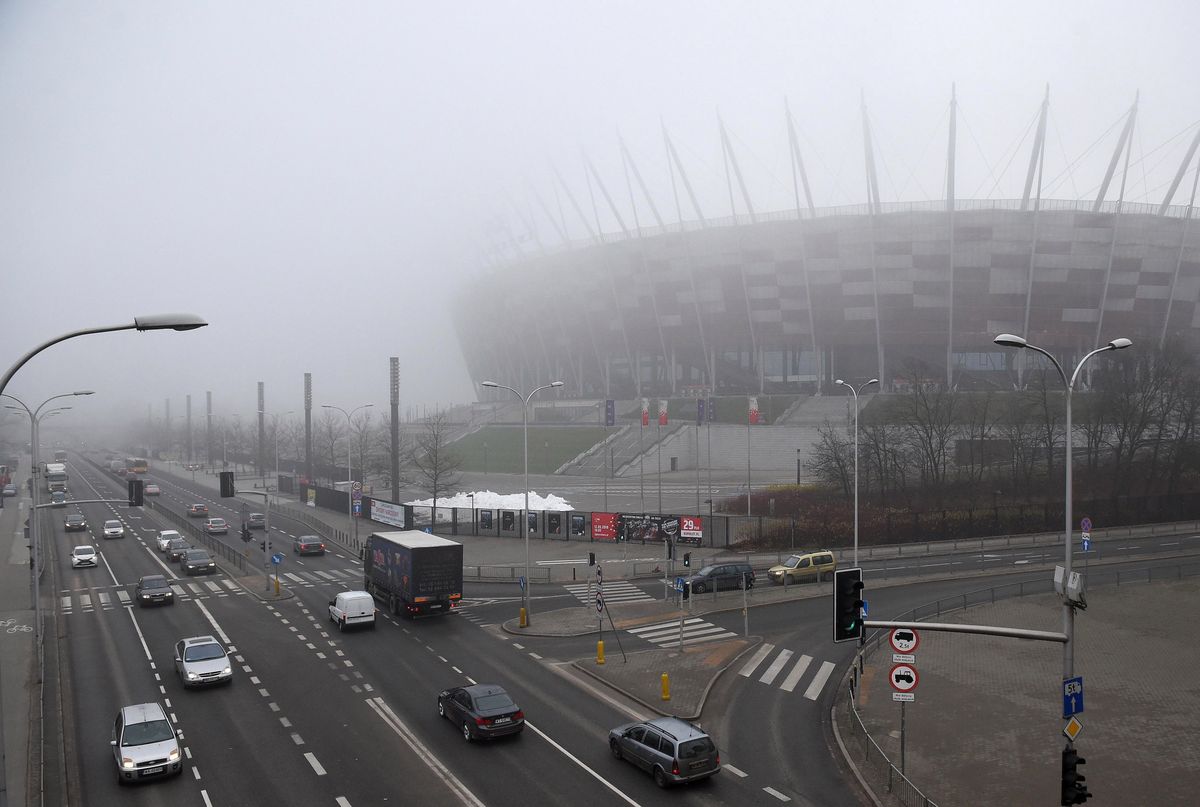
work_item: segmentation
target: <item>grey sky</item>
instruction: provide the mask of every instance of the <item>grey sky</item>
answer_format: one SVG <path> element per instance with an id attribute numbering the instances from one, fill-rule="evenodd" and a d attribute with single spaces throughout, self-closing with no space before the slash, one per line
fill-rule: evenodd
<path id="1" fill-rule="evenodd" d="M 658 121 L 670 130 L 709 217 L 729 214 L 715 115 L 725 120 L 758 210 L 785 209 L 793 203 L 782 103 L 791 102 L 819 206 L 864 201 L 859 92 L 864 92 L 875 129 L 885 201 L 942 198 L 949 86 L 956 81 L 960 106 L 958 196 L 1019 196 L 1029 144 L 1027 129 L 1049 82 L 1052 107 L 1046 178 L 1059 178 L 1052 197 L 1093 196 L 1118 130 L 1088 150 L 1142 92 L 1128 199 L 1158 202 L 1187 144 L 1181 133 L 1200 117 L 1193 65 L 1199 7 L 1189 2 L 817 3 L 653 3 L 145 2 L 17 3 L 0 6 L 0 317 L 0 367 L 45 338 L 76 327 L 122 322 L 142 313 L 190 310 L 213 323 L 201 332 L 92 336 L 51 349 L 18 374 L 8 391 L 33 401 L 78 386 L 100 393 L 81 407 L 100 413 L 161 414 L 165 397 L 178 415 L 189 392 L 197 414 L 209 389 L 219 412 L 253 412 L 256 380 L 267 382 L 267 410 L 300 409 L 303 372 L 314 373 L 315 403 L 387 405 L 388 356 L 400 355 L 404 406 L 467 401 L 474 397 L 448 314 L 457 290 L 483 267 L 504 221 L 520 232 L 509 198 L 522 210 L 535 209 L 531 186 L 553 204 L 552 161 L 587 206 L 580 149 L 590 156 L 624 211 L 628 204 L 615 133 L 622 132 L 668 221 L 675 220 Z M 538 221 L 541 238 L 556 241 L 548 221 Z M 496 314 L 517 324 L 520 311 Z"/>

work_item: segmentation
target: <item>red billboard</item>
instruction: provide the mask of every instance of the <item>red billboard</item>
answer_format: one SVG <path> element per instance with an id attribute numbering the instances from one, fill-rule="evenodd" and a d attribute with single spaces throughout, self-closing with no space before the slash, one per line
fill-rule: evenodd
<path id="1" fill-rule="evenodd" d="M 617 514 L 613 513 L 604 513 L 592 512 L 591 517 L 592 540 L 616 541 L 618 535 Z"/>

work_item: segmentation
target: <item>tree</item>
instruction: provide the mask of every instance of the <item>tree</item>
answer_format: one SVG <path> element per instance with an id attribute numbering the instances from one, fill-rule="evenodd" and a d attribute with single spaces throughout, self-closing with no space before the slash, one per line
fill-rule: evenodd
<path id="1" fill-rule="evenodd" d="M 819 438 L 807 463 L 809 469 L 823 485 L 834 488 L 840 488 L 847 497 L 852 496 L 853 474 L 853 440 L 845 434 L 845 430 L 835 426 L 827 420 L 818 430 Z"/>
<path id="2" fill-rule="evenodd" d="M 461 458 L 451 446 L 449 440 L 451 426 L 444 412 L 438 411 L 426 418 L 424 428 L 417 438 L 411 456 L 411 460 L 419 485 L 432 496 L 431 520 L 436 524 L 436 510 L 439 494 L 458 484 L 461 479 Z"/>
<path id="3" fill-rule="evenodd" d="M 367 455 L 367 469 L 370 474 L 383 480 L 383 484 L 390 487 L 392 483 L 392 462 L 391 423 L 389 415 L 385 415 L 383 420 L 370 436 L 370 444 Z M 405 430 L 401 427 L 399 435 L 399 463 L 400 472 L 398 481 L 402 485 L 409 483 L 404 467 L 406 460 L 412 453 L 411 442 Z"/>
<path id="4" fill-rule="evenodd" d="M 917 461 L 921 474 L 922 483 L 940 494 L 946 480 L 949 460 L 948 447 L 956 432 L 954 418 L 956 413 L 957 393 L 937 383 L 921 381 L 928 374 L 919 367 L 914 367 L 903 373 L 914 380 L 904 408 L 903 421 L 908 428 L 913 457 Z"/>
<path id="5" fill-rule="evenodd" d="M 346 434 L 345 422 L 340 412 L 323 408 L 319 419 L 313 429 L 314 454 L 317 461 L 324 464 L 328 467 L 337 467 L 337 458 L 342 455 L 338 445 Z M 319 472 L 314 467 L 314 474 L 319 476 Z"/>
<path id="6" fill-rule="evenodd" d="M 355 455 L 354 467 L 359 467 L 364 483 L 366 479 L 367 455 L 372 442 L 372 435 L 374 431 L 372 424 L 372 413 L 366 409 L 355 415 L 351 423 L 348 438 L 351 442 L 351 449 Z"/>

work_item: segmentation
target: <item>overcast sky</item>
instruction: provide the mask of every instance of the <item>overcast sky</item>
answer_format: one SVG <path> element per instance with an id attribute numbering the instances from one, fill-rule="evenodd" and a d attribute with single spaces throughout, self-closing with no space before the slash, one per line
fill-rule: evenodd
<path id="1" fill-rule="evenodd" d="M 621 132 L 667 219 L 675 220 L 659 122 L 671 133 L 708 216 L 729 215 L 716 115 L 722 116 L 759 212 L 793 205 L 783 99 L 791 104 L 818 206 L 865 200 L 860 92 L 874 126 L 884 201 L 943 199 L 949 92 L 955 82 L 960 106 L 958 197 L 1019 197 L 1035 118 L 1046 83 L 1052 94 L 1046 172 L 1049 195 L 1068 199 L 1094 196 L 1126 110 L 1142 91 L 1127 199 L 1159 202 L 1200 114 L 1195 55 L 1200 5 L 1180 2 L 642 2 L 44 2 L 0 4 L 0 370 L 36 344 L 70 329 L 126 322 L 144 313 L 189 311 L 212 323 L 192 333 L 120 333 L 76 339 L 41 354 L 17 375 L 7 390 L 32 402 L 81 386 L 98 391 L 80 409 L 145 418 L 148 402 L 160 418 L 167 398 L 178 416 L 190 392 L 197 416 L 210 389 L 217 412 L 252 414 L 257 380 L 266 381 L 268 411 L 301 409 L 303 372 L 314 376 L 314 404 L 388 404 L 388 356 L 400 356 L 402 405 L 421 407 L 474 399 L 449 314 L 457 295 L 509 236 L 532 237 L 515 210 L 540 218 L 535 192 L 554 207 L 554 164 L 590 214 L 581 156 L 586 152 L 632 224 L 617 142 Z M 558 239 L 542 217 L 533 226 L 548 244 Z M 587 235 L 578 221 L 569 222 L 572 239 Z M 528 312 L 497 312 L 509 322 Z"/>

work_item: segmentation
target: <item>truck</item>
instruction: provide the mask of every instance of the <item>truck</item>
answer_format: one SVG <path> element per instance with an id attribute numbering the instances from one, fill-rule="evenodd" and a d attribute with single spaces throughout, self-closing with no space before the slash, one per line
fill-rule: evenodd
<path id="1" fill-rule="evenodd" d="M 363 547 L 364 589 L 393 613 L 411 618 L 422 615 L 448 613 L 461 600 L 463 585 L 463 545 L 453 540 L 416 530 L 371 533 Z"/>
<path id="2" fill-rule="evenodd" d="M 54 451 L 54 461 L 57 463 L 66 463 L 68 456 L 67 450 L 59 449 Z"/>
<path id="3" fill-rule="evenodd" d="M 61 491 L 65 492 L 67 489 L 67 476 L 65 463 L 45 463 L 45 478 L 48 492 Z"/>

